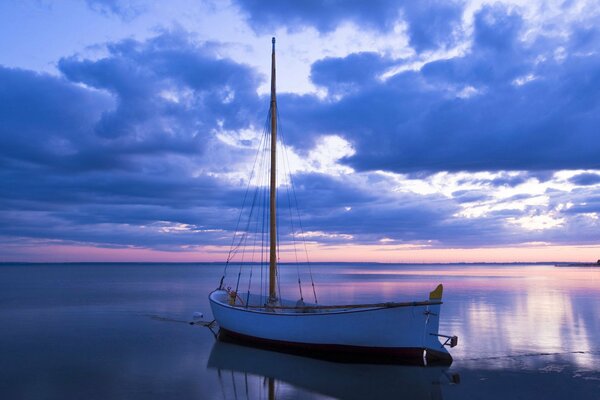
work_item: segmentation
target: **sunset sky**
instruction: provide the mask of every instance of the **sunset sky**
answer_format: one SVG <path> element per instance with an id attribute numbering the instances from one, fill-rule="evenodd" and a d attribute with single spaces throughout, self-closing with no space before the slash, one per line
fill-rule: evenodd
<path id="1" fill-rule="evenodd" d="M 0 261 L 225 261 L 268 109 L 271 36 L 277 37 L 278 104 L 310 257 L 314 261 L 451 262 L 564 261 L 596 261 L 600 254 L 600 5 L 594 1 L 357 1 L 172 0 L 167 2 L 112 0 L 7 0 L 0 2 Z"/>

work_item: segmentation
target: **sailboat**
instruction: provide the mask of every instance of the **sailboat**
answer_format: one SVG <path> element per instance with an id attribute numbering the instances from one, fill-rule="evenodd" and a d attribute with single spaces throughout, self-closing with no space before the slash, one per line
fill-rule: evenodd
<path id="1" fill-rule="evenodd" d="M 283 298 L 278 291 L 278 275 L 277 172 L 277 138 L 278 128 L 277 117 L 275 37 L 272 41 L 270 106 L 266 129 L 270 163 L 268 189 L 268 209 L 268 227 L 268 271 L 264 277 L 269 279 L 259 293 L 239 293 L 239 273 L 235 290 L 225 286 L 223 274 L 218 288 L 208 296 L 215 322 L 219 325 L 218 339 L 226 341 L 234 341 L 289 353 L 345 362 L 436 364 L 450 364 L 453 359 L 446 348 L 457 345 L 457 337 L 439 334 L 439 319 L 442 302 L 443 286 L 439 284 L 426 299 L 407 302 L 391 302 L 367 304 L 347 304 L 325 305 L 317 303 L 316 291 L 314 303 L 305 302 L 303 298 L 298 301 Z M 241 240 L 233 247 L 235 252 Z M 230 260 L 228 256 L 225 271 Z"/>

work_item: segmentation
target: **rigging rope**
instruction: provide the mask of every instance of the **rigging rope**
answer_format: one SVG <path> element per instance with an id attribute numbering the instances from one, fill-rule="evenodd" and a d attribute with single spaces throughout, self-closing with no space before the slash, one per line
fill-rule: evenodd
<path id="1" fill-rule="evenodd" d="M 260 154 L 260 148 L 262 147 L 262 143 L 265 139 L 265 136 L 261 137 L 261 143 L 259 143 L 259 149 L 255 157 L 251 173 L 248 182 L 244 196 L 241 209 L 238 218 L 234 234 L 224 269 L 224 271 L 219 284 L 219 289 L 223 289 L 223 282 L 226 276 L 229 263 L 240 245 L 234 247 L 235 240 L 237 235 L 239 231 L 239 225 L 241 221 L 242 216 L 247 197 L 251 184 L 259 154 Z"/>
<path id="2" fill-rule="evenodd" d="M 292 209 L 291 197 L 290 193 L 291 179 L 291 168 L 289 164 L 289 159 L 287 155 L 287 151 L 284 140 L 283 136 L 282 129 L 280 129 L 281 135 L 282 148 L 284 149 L 284 157 L 282 157 L 283 162 L 284 174 L 285 178 L 287 178 L 287 184 L 285 184 L 288 203 L 288 207 L 291 230 L 292 241 L 294 253 L 296 264 L 296 269 L 300 299 L 300 300 L 304 301 L 303 295 L 298 256 L 297 252 L 296 239 L 296 233 L 294 225 Z M 284 173 L 287 167 L 287 174 Z"/>
<path id="3" fill-rule="evenodd" d="M 298 203 L 293 177 L 290 170 L 288 175 L 294 199 L 295 206 L 298 220 L 298 224 L 300 229 L 300 235 L 302 239 L 306 260 L 307 265 L 309 270 L 309 274 L 314 300 L 318 305 L 318 301 L 314 281 L 312 270 L 312 266 L 310 262 L 306 242 L 306 236 L 303 229 L 302 222 L 299 211 Z M 289 158 L 287 148 L 284 143 L 283 148 L 284 159 L 287 160 L 289 166 Z M 283 144 L 284 140 L 284 131 L 282 128 L 280 131 L 280 136 Z M 281 120 L 278 115 L 278 121 L 282 121 Z M 290 209 L 291 212 L 291 206 Z"/>
<path id="4" fill-rule="evenodd" d="M 249 263 L 246 259 L 246 252 L 250 252 L 250 262 L 245 306 L 249 307 L 255 261 L 260 263 L 260 282 L 259 293 L 266 299 L 268 295 L 269 240 L 267 227 L 270 223 L 270 213 L 268 213 L 269 183 L 269 173 L 270 133 L 271 114 L 269 109 L 252 167 L 234 234 L 225 265 L 219 288 L 223 290 L 223 282 L 227 275 L 228 269 L 234 258 L 239 258 L 239 265 L 235 289 L 236 295 L 239 289 L 244 265 Z M 312 271 L 312 266 L 309 259 L 305 233 L 300 215 L 296 190 L 292 175 L 290 160 L 284 138 L 284 133 L 280 118 L 278 118 L 278 142 L 283 150 L 280 157 L 282 171 L 281 186 L 285 186 L 285 191 L 291 231 L 291 242 L 294 254 L 298 287 L 300 299 L 304 301 L 302 283 L 302 274 L 299 267 L 300 262 L 298 244 L 298 236 L 303 244 L 314 301 L 318 304 L 317 294 Z M 277 245 L 276 252 L 278 266 L 281 259 L 282 244 L 280 238 L 285 236 L 280 227 L 280 218 L 276 218 Z M 275 275 L 278 297 L 281 298 L 281 268 L 276 268 Z M 260 262 L 256 258 L 256 250 L 260 242 Z M 254 185 L 254 192 L 250 194 L 250 187 Z M 246 206 L 250 206 L 249 213 L 245 213 Z M 283 200 L 276 196 L 276 202 Z M 246 214 L 248 220 L 242 221 Z M 296 208 L 295 214 L 291 208 Z M 245 224 L 245 230 L 240 229 Z M 297 224 L 293 219 L 297 218 Z M 251 244 L 251 250 L 249 244 L 249 239 Z M 259 227 L 261 232 L 259 237 Z"/>
<path id="5" fill-rule="evenodd" d="M 236 288 L 235 290 L 237 294 L 239 286 L 242 270 L 242 266 L 244 262 L 245 253 L 247 240 L 248 238 L 248 234 L 252 220 L 252 217 L 255 207 L 258 190 L 255 190 L 248 220 L 243 238 L 244 246 L 242 250 L 241 259 L 239 265 L 239 269 L 238 276 L 236 284 Z"/>
<path id="6" fill-rule="evenodd" d="M 261 230 L 260 263 L 259 267 L 261 270 L 261 289 L 260 293 L 262 294 L 262 272 L 264 257 L 264 231 L 266 203 L 266 188 L 263 184 L 263 177 L 264 165 L 266 158 L 266 149 L 262 151 L 262 153 L 259 168 L 260 175 L 258 176 L 256 193 L 258 193 L 258 203 L 259 213 L 257 213 L 254 238 L 252 250 L 252 255 L 250 267 L 250 272 L 246 300 L 246 306 L 248 306 L 252 283 L 254 259 L 256 252 L 256 247 L 259 236 L 259 226 Z M 263 130 L 263 135 L 265 138 L 265 144 L 267 139 L 267 129 L 266 126 Z M 261 219 L 262 219 L 262 226 L 258 225 Z M 262 218 L 260 215 L 260 210 L 262 210 Z"/>

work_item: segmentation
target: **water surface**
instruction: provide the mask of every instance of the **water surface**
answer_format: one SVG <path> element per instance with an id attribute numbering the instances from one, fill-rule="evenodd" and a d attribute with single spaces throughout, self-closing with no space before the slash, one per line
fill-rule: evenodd
<path id="1" fill-rule="evenodd" d="M 18 265 L 0 264 L 0 397 L 8 399 L 253 399 L 268 398 L 270 388 L 278 399 L 377 398 L 456 399 L 532 399 L 597 398 L 600 391 L 600 268 L 557 268 L 550 265 L 430 265 L 334 264 L 312 265 L 320 303 L 369 302 L 424 299 L 440 281 L 445 287 L 440 332 L 459 335 L 459 346 L 451 350 L 455 360 L 451 368 L 432 368 L 339 364 L 219 343 L 208 329 L 187 324 L 195 311 L 211 317 L 206 295 L 217 286 L 224 267 L 217 264 L 52 264 Z M 294 266 L 282 266 L 282 290 L 292 298 L 298 298 Z M 308 286 L 303 291 L 309 300 Z"/>

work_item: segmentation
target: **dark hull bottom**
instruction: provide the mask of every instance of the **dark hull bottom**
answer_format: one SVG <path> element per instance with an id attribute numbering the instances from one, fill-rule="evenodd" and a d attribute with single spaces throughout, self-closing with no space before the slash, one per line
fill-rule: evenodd
<path id="1" fill-rule="evenodd" d="M 424 365 L 448 365 L 452 364 L 452 358 L 449 354 L 431 349 L 417 348 L 390 348 L 321 344 L 302 343 L 270 340 L 241 334 L 220 328 L 218 337 L 221 341 L 253 346 L 264 349 L 337 362 L 354 363 L 387 364 Z M 426 349 L 426 357 L 423 356 Z"/>

